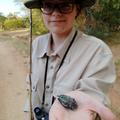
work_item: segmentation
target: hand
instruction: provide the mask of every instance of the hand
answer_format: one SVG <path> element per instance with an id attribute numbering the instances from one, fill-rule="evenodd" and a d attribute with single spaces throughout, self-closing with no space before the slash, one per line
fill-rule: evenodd
<path id="1" fill-rule="evenodd" d="M 78 107 L 77 109 L 73 111 L 65 108 L 60 104 L 60 102 L 56 99 L 50 110 L 49 116 L 49 120 L 93 120 L 94 116 L 94 112 L 90 110 L 83 108 Z"/>
<path id="2" fill-rule="evenodd" d="M 50 118 L 48 119 L 53 120 L 93 120 L 95 113 L 95 112 L 99 114 L 102 119 L 107 120 L 116 120 L 116 118 L 112 112 L 106 107 L 101 103 L 94 99 L 88 95 L 82 92 L 78 91 L 73 91 L 69 93 L 66 95 L 70 95 L 69 96 L 74 98 L 78 104 L 78 106 L 77 110 L 73 111 L 67 109 L 62 106 L 56 98 L 56 100 L 52 106 L 50 110 L 49 116 Z"/>

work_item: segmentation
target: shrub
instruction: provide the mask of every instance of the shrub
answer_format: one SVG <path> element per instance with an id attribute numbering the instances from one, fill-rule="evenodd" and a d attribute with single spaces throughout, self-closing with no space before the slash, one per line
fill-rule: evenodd
<path id="1" fill-rule="evenodd" d="M 25 28 L 25 24 L 23 19 L 19 18 L 15 19 L 6 19 L 4 22 L 5 31 L 6 30 L 13 30 L 21 28 Z"/>
<path id="2" fill-rule="evenodd" d="M 90 35 L 92 35 L 104 40 L 106 37 L 110 35 L 109 28 L 107 26 L 99 25 L 95 27 L 86 27 L 86 28 L 85 32 Z"/>

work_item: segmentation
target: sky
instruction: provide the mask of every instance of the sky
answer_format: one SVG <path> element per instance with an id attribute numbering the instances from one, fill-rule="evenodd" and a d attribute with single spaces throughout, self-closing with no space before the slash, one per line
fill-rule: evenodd
<path id="1" fill-rule="evenodd" d="M 6 16 L 10 13 L 20 12 L 19 13 L 20 17 L 23 13 L 23 11 L 21 11 L 21 7 L 14 2 L 14 0 L 0 0 L 0 14 L 2 12 L 4 16 Z"/>

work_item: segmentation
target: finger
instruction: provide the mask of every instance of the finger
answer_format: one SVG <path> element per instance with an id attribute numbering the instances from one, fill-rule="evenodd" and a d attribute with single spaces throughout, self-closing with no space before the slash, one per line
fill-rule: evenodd
<path id="1" fill-rule="evenodd" d="M 56 115 L 55 117 L 54 112 L 50 113 L 49 114 L 49 120 L 57 120 Z"/>
<path id="2" fill-rule="evenodd" d="M 64 120 L 65 115 L 67 111 L 66 110 L 59 102 L 60 101 L 56 100 L 55 101 L 50 110 L 49 115 L 49 119 L 52 120 Z"/>

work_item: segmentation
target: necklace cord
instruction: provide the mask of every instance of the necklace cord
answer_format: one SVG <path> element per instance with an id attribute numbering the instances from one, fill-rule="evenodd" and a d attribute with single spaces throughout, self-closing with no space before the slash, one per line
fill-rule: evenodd
<path id="1" fill-rule="evenodd" d="M 46 87 L 45 89 L 47 77 L 48 67 L 49 56 L 47 56 L 46 59 L 45 73 L 44 76 L 44 88 L 42 100 L 42 107 L 44 108 L 45 99 L 45 95 Z M 76 31 L 67 49 L 65 52 L 65 53 L 62 59 L 58 68 L 56 72 L 57 73 L 61 67 L 69 51 L 77 35 L 77 31 Z"/>

